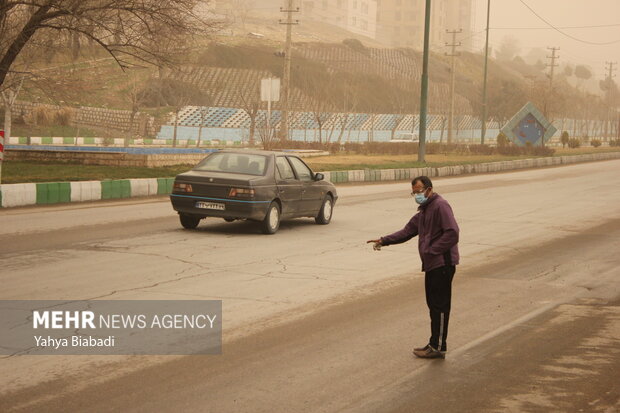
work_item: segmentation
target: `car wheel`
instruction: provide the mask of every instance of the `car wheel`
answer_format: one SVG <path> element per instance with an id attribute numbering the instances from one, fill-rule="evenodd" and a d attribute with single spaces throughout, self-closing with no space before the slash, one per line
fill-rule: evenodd
<path id="1" fill-rule="evenodd" d="M 280 223 L 280 208 L 277 202 L 272 202 L 269 207 L 266 215 L 262 223 L 262 229 L 263 233 L 268 234 L 274 234 L 278 230 Z"/>
<path id="2" fill-rule="evenodd" d="M 201 219 L 201 218 L 190 215 L 184 214 L 179 214 L 180 221 L 182 226 L 187 229 L 195 229 L 198 225 Z"/>
<path id="3" fill-rule="evenodd" d="M 224 218 L 225 221 L 231 223 L 229 222 L 233 222 L 236 220 L 233 218 Z"/>
<path id="4" fill-rule="evenodd" d="M 327 195 L 324 200 L 318 215 L 314 218 L 316 223 L 322 225 L 326 225 L 330 223 L 332 217 L 333 211 L 333 200 L 331 195 Z"/>

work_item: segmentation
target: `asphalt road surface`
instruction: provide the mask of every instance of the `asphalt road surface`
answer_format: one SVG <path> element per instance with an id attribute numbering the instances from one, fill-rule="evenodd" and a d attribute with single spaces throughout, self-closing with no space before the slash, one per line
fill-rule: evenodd
<path id="1" fill-rule="evenodd" d="M 47 411 L 332 412 L 620 412 L 620 160 L 543 169 L 433 180 L 436 191 L 450 201 L 461 229 L 461 262 L 455 275 L 447 360 L 423 360 L 412 357 L 411 349 L 428 341 L 429 324 L 416 241 L 375 251 L 364 241 L 401 229 L 416 209 L 407 183 L 339 187 L 340 198 L 331 224 L 323 227 L 303 219 L 283 223 L 277 235 L 263 236 L 256 224 L 209 219 L 194 231 L 182 230 L 166 199 L 0 210 L 0 299 L 223 299 L 223 355 L 201 356 L 0 356 L 0 411 Z"/>

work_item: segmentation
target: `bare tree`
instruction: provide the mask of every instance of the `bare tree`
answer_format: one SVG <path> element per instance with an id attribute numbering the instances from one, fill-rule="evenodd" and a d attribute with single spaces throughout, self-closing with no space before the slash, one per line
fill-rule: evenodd
<path id="1" fill-rule="evenodd" d="M 310 104 L 311 111 L 316 122 L 318 126 L 319 138 L 319 143 L 323 143 L 322 136 L 322 132 L 324 124 L 326 123 L 330 116 L 329 107 L 326 99 L 322 98 L 312 98 Z"/>
<path id="2" fill-rule="evenodd" d="M 4 106 L 4 130 L 6 142 L 8 143 L 11 136 L 12 120 L 12 109 L 16 99 L 23 85 L 24 79 L 26 77 L 17 75 L 18 76 L 12 76 L 12 78 L 9 82 L 5 82 L 5 87 L 0 89 L 0 97 L 2 98 L 2 102 Z"/>
<path id="3" fill-rule="evenodd" d="M 200 145 L 202 140 L 202 131 L 211 108 L 210 104 L 209 106 L 200 106 L 199 108 L 200 122 L 198 132 L 198 136 L 196 145 L 197 149 Z"/>
<path id="4" fill-rule="evenodd" d="M 179 121 L 180 113 L 183 108 L 188 105 L 190 99 L 186 96 L 179 96 L 176 101 L 174 108 L 174 121 L 173 138 L 172 147 L 176 147 L 178 140 L 177 136 Z"/>
<path id="5" fill-rule="evenodd" d="M 257 119 L 261 103 L 260 98 L 260 90 L 258 80 L 257 78 L 251 78 L 244 87 L 238 87 L 237 90 L 238 95 L 241 106 L 248 116 L 250 120 L 249 133 L 249 145 L 253 146 L 255 142 Z"/>
<path id="6" fill-rule="evenodd" d="M 257 129 L 260 140 L 264 150 L 270 150 L 273 146 L 277 139 L 276 131 L 277 127 L 276 122 L 273 122 L 273 112 L 271 115 L 271 119 L 268 120 L 269 113 L 264 109 L 263 111 L 259 113 L 257 124 L 258 125 Z"/>
<path id="7" fill-rule="evenodd" d="M 340 145 L 342 141 L 345 131 L 349 126 L 350 122 L 350 118 L 357 108 L 359 101 L 359 91 L 355 86 L 353 81 L 347 76 L 342 83 L 342 112 L 335 115 L 338 126 L 339 125 L 340 129 L 337 141 Z"/>
<path id="8" fill-rule="evenodd" d="M 140 109 L 145 103 L 148 96 L 143 87 L 143 85 L 140 81 L 136 73 L 129 73 L 130 81 L 129 88 L 126 92 L 131 104 L 131 111 L 127 134 L 124 140 L 124 146 L 128 146 L 130 140 L 134 133 L 135 119 Z"/>
<path id="9" fill-rule="evenodd" d="M 198 132 L 198 137 L 196 147 L 199 147 L 202 140 L 202 132 L 211 109 L 216 103 L 225 85 L 222 81 L 212 81 L 206 83 L 203 87 L 204 93 L 201 99 L 201 104 L 198 109 L 200 121 Z"/>
<path id="10" fill-rule="evenodd" d="M 308 106 L 309 110 L 312 114 L 315 121 L 318 126 L 319 138 L 319 143 L 323 143 L 322 134 L 323 127 L 330 117 L 331 113 L 333 110 L 333 105 L 330 99 L 333 84 L 330 78 L 326 79 L 315 79 L 307 78 L 303 80 L 308 84 L 305 90 L 312 91 L 312 96 L 309 96 L 308 101 Z"/>
<path id="11" fill-rule="evenodd" d="M 397 128 L 405 116 L 413 111 L 413 103 L 411 97 L 414 94 L 409 90 L 397 88 L 392 88 L 390 94 L 391 106 L 395 115 L 394 123 L 391 129 L 391 139 L 394 139 Z M 409 83 L 407 79 L 402 78 L 398 81 L 402 85 Z"/>
<path id="12" fill-rule="evenodd" d="M 12 67 L 19 59 L 20 55 L 28 50 L 36 47 L 57 33 L 74 33 L 89 39 L 111 55 L 120 67 L 128 67 L 138 62 L 160 65 L 171 62 L 170 49 L 164 50 L 160 47 L 152 47 L 160 44 L 162 39 L 168 39 L 177 51 L 189 46 L 196 36 L 209 33 L 220 24 L 198 15 L 195 11 L 196 7 L 205 1 L 193 0 L 0 0 L 0 86 L 3 85 Z"/>

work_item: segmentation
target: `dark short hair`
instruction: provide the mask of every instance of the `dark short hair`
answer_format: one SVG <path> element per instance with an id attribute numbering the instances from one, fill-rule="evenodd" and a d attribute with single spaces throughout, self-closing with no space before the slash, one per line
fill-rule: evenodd
<path id="1" fill-rule="evenodd" d="M 411 183 L 412 185 L 416 185 L 414 184 L 419 181 L 423 184 L 425 188 L 433 187 L 431 179 L 426 176 L 418 176 L 413 179 Z"/>

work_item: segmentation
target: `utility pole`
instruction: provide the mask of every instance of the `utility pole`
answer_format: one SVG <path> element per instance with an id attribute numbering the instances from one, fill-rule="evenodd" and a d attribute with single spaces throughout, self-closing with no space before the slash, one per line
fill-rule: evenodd
<path id="1" fill-rule="evenodd" d="M 551 59 L 551 63 L 546 66 L 550 68 L 549 81 L 549 90 L 550 92 L 547 99 L 545 99 L 544 114 L 548 121 L 551 121 L 551 108 L 553 100 L 553 88 L 554 70 L 559 64 L 554 63 L 560 56 L 555 55 L 557 54 L 555 53 L 561 49 L 558 47 L 547 47 L 547 49 L 552 51 L 552 55 L 546 58 Z M 544 136 L 541 140 L 541 146 L 544 146 Z"/>
<path id="2" fill-rule="evenodd" d="M 613 77 L 615 77 L 614 70 L 616 70 L 613 65 L 617 65 L 617 62 L 605 62 L 605 70 L 608 71 L 607 78 L 608 85 L 607 94 L 607 99 L 608 101 L 606 118 L 605 123 L 605 138 L 608 139 L 612 129 L 610 112 L 612 105 L 612 97 Z"/>
<path id="3" fill-rule="evenodd" d="M 486 33 L 485 50 L 484 73 L 483 86 L 482 109 L 482 117 L 481 140 L 481 144 L 485 144 L 484 143 L 486 132 L 487 110 L 487 86 L 488 64 L 489 33 L 490 12 L 490 8 L 491 0 L 488 0 L 487 10 Z"/>
<path id="4" fill-rule="evenodd" d="M 560 65 L 555 63 L 555 60 L 559 58 L 561 56 L 556 56 L 556 51 L 558 51 L 561 49 L 558 47 L 547 47 L 547 49 L 552 51 L 552 55 L 551 56 L 547 56 L 548 59 L 551 59 L 551 63 L 546 65 L 548 66 L 546 67 L 550 67 L 549 81 L 550 89 L 553 89 L 554 68 Z"/>
<path id="5" fill-rule="evenodd" d="M 424 39 L 423 62 L 423 68 L 421 80 L 421 93 L 420 112 L 419 135 L 419 143 L 418 162 L 425 162 L 426 121 L 428 100 L 428 72 L 429 50 L 431 3 L 431 0 L 426 0 L 425 9 L 425 22 Z"/>
<path id="6" fill-rule="evenodd" d="M 455 57 L 460 56 L 460 53 L 456 53 L 455 49 L 457 46 L 461 46 L 461 42 L 456 43 L 456 34 L 462 32 L 462 28 L 454 31 L 446 30 L 447 33 L 452 34 L 452 43 L 450 44 L 446 43 L 445 45 L 451 47 L 451 53 L 446 53 L 446 56 L 451 56 L 451 72 L 450 95 L 450 108 L 448 122 L 448 134 L 447 143 L 451 145 L 453 138 L 454 107 L 455 80 L 455 76 L 456 62 Z"/>
<path id="7" fill-rule="evenodd" d="M 292 26 L 299 24 L 299 20 L 293 21 L 292 17 L 294 12 L 299 12 L 299 7 L 293 8 L 293 0 L 287 0 L 287 8 L 280 8 L 280 12 L 287 13 L 286 21 L 279 20 L 279 23 L 286 25 L 286 39 L 284 56 L 285 60 L 282 85 L 283 91 L 283 98 L 282 113 L 280 133 L 280 138 L 281 142 L 285 142 L 288 138 L 288 126 L 290 103 L 290 78 L 292 46 Z"/>

